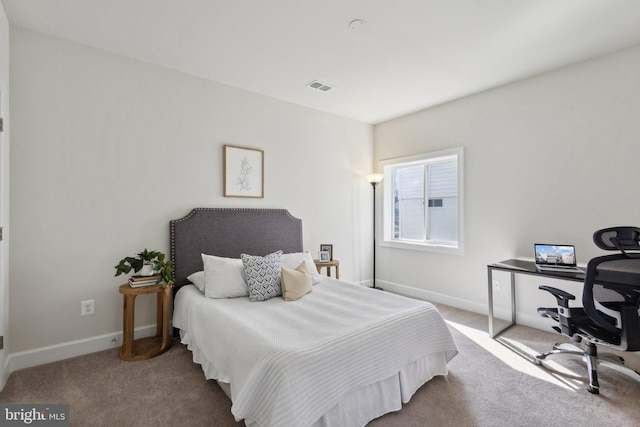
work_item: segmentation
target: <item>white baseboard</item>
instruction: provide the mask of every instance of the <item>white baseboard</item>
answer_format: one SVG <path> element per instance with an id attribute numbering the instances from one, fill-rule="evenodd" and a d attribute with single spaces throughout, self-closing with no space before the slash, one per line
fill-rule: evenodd
<path id="1" fill-rule="evenodd" d="M 391 282 L 376 280 L 378 286 L 395 293 L 447 305 L 468 311 L 480 314 L 487 314 L 488 309 L 486 304 L 479 303 L 472 301 L 433 292 Z"/>
<path id="2" fill-rule="evenodd" d="M 10 373 L 18 370 L 71 358 L 104 350 L 120 347 L 122 343 L 122 332 L 117 332 L 49 346 L 9 354 L 5 363 L 5 374 L 7 378 Z M 148 325 L 135 328 L 135 335 L 136 339 L 154 336 L 156 333 L 156 325 Z"/>
<path id="3" fill-rule="evenodd" d="M 4 358 L 0 358 L 0 360 L 4 365 L 3 364 L 2 374 L 2 378 L 0 378 L 0 391 L 2 391 L 8 379 L 10 373 L 7 358 L 2 357 Z M 4 351 L 6 350 L 1 350 Z"/>
<path id="4" fill-rule="evenodd" d="M 404 295 L 446 305 L 471 312 L 484 315 L 488 315 L 488 306 L 484 303 L 480 303 L 446 295 L 415 288 L 391 282 L 376 280 L 378 286 L 395 293 Z M 550 325 L 554 323 L 540 316 L 516 311 L 516 323 L 525 326 L 546 331 L 550 331 Z M 511 313 L 508 309 L 502 308 L 494 308 L 494 314 L 495 318 L 504 319 L 511 319 Z M 365 286 L 371 286 L 372 281 L 368 281 Z"/>

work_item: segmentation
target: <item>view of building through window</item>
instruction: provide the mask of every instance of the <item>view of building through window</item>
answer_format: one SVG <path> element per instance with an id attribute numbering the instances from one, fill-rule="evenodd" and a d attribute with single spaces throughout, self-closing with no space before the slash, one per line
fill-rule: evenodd
<path id="1" fill-rule="evenodd" d="M 400 159 L 397 163 L 388 163 L 384 166 L 385 174 L 385 197 L 384 205 L 385 227 L 385 241 L 423 243 L 427 245 L 440 245 L 457 247 L 459 238 L 459 170 L 460 154 L 450 154 L 438 156 L 431 155 L 415 156 L 404 162 Z"/>
<path id="2" fill-rule="evenodd" d="M 398 239 L 419 240 L 434 240 L 446 242 L 457 242 L 457 165 L 456 160 L 446 162 L 429 165 L 417 165 L 395 168 L 393 180 L 394 192 L 394 238 Z"/>

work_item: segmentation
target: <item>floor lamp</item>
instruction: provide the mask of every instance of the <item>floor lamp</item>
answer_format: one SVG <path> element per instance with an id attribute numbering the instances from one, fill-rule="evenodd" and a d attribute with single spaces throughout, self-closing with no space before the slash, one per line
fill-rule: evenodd
<path id="1" fill-rule="evenodd" d="M 382 290 L 382 288 L 376 286 L 376 242 L 375 238 L 376 234 L 376 205 L 375 201 L 376 189 L 378 185 L 383 179 L 383 174 L 379 173 L 374 173 L 367 175 L 367 179 L 372 186 L 373 190 L 373 285 L 373 289 Z"/>

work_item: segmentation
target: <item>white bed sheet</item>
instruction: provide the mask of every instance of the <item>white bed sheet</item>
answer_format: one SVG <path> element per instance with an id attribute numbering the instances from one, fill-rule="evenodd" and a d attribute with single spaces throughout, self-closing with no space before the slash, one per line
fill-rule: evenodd
<path id="1" fill-rule="evenodd" d="M 262 302 L 250 302 L 248 298 L 207 299 L 193 286 L 185 286 L 178 293 L 175 301 L 173 325 L 181 329 L 182 342 L 193 352 L 194 361 L 201 364 L 207 378 L 231 383 L 232 414 L 237 420 L 244 419 L 247 426 L 365 425 L 370 420 L 387 412 L 400 409 L 402 403 L 406 403 L 420 386 L 436 375 L 446 375 L 448 361 L 457 354 L 457 349 L 445 322 L 432 304 L 326 278 L 314 287 L 311 293 L 296 301 L 289 302 L 276 298 Z"/>

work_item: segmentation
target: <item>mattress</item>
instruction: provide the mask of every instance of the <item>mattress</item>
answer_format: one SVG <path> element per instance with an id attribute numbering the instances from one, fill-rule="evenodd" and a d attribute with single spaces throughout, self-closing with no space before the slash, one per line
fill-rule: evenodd
<path id="1" fill-rule="evenodd" d="M 313 287 L 313 291 L 296 301 L 285 301 L 277 297 L 263 302 L 250 302 L 248 298 L 208 299 L 194 286 L 185 286 L 176 294 L 173 325 L 181 330 L 181 340 L 192 351 L 194 361 L 202 365 L 206 378 L 230 383 L 233 416 L 251 426 L 359 426 L 389 411 L 399 410 L 411 397 L 419 387 L 434 376 L 447 374 L 447 364 L 458 352 L 447 325 L 433 304 L 330 279 L 326 279 Z"/>

